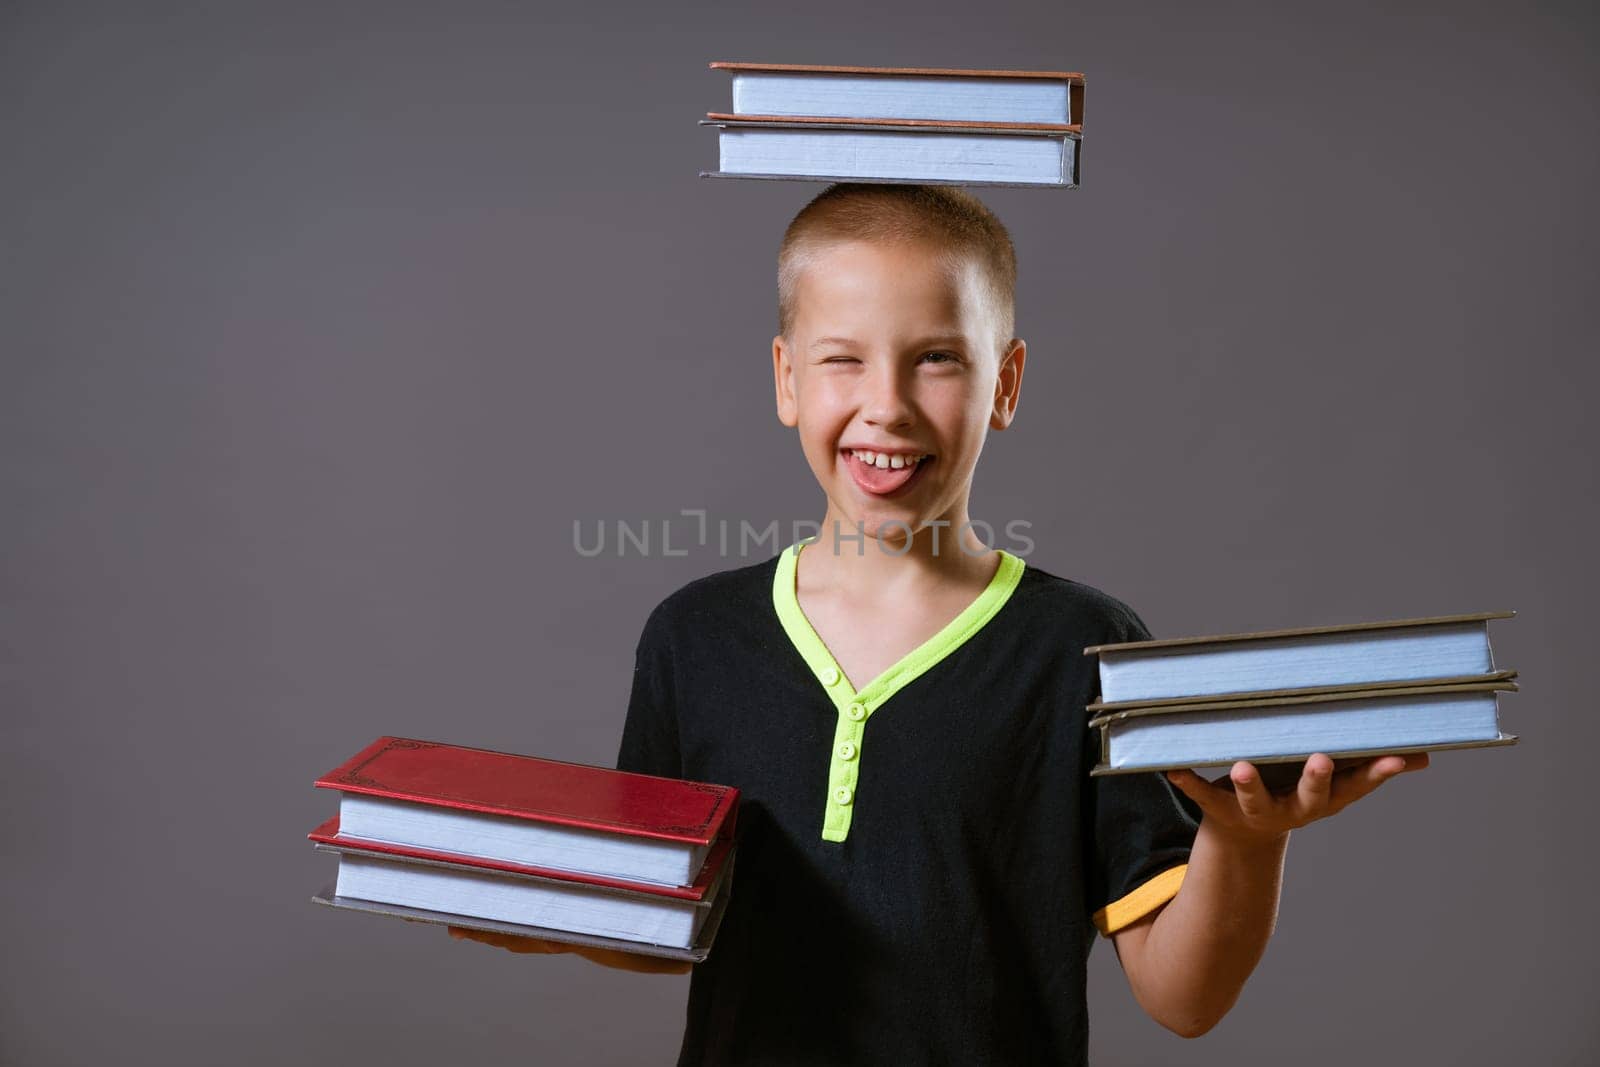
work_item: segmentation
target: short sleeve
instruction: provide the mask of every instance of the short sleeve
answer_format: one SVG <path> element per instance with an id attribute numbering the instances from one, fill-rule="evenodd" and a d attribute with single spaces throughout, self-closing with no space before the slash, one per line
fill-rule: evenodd
<path id="1" fill-rule="evenodd" d="M 1106 937 L 1158 909 L 1178 894 L 1198 827 L 1199 810 L 1159 773 L 1118 774 L 1088 777 L 1088 771 L 1100 751 L 1097 734 L 1086 743 L 1085 771 L 1093 814 L 1089 897 L 1094 925 Z M 1146 640 L 1152 636 L 1137 615 L 1128 610 L 1105 643 Z M 1093 688 L 1098 700 L 1098 681 Z"/>
<path id="2" fill-rule="evenodd" d="M 672 676 L 672 655 L 665 609 L 664 605 L 656 607 L 647 620 L 636 647 L 632 687 L 616 765 L 619 770 L 673 778 L 682 778 L 681 757 Z"/>

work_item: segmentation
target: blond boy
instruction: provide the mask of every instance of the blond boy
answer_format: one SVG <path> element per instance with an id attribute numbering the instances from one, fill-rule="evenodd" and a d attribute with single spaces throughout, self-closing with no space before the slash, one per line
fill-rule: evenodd
<path id="1" fill-rule="evenodd" d="M 1292 794 L 1271 795 L 1250 763 L 1237 763 L 1223 786 L 1192 774 L 1088 777 L 1095 755 L 1083 712 L 1099 691 L 1087 645 L 1148 637 L 1140 618 L 1119 600 L 983 543 L 967 512 L 975 470 L 988 430 L 1006 430 L 1017 414 L 1028 346 L 1014 335 L 1015 254 L 1005 228 L 974 196 L 948 186 L 831 185 L 790 223 L 779 254 L 779 332 L 772 344 L 778 419 L 793 429 L 827 502 L 820 536 L 761 562 L 692 581 L 656 606 L 641 634 L 619 768 L 739 786 L 743 794 L 735 884 L 711 958 L 694 966 L 679 1064 L 1032 1064 L 1086 1061 L 1085 963 L 1096 933 L 1111 939 L 1137 1001 L 1156 1022 L 1188 1038 L 1206 1033 L 1233 1005 L 1273 931 L 1288 833 L 1342 808 L 1399 772 L 1427 766 L 1426 755 L 1384 757 L 1335 772 L 1327 755 L 1313 756 Z M 636 970 L 680 972 L 688 968 L 648 957 L 581 950 L 595 961 Z M 568 951 L 565 945 L 452 931 L 520 951 Z M 1055 486 L 1055 469 L 1040 462 L 1037 477 Z"/>

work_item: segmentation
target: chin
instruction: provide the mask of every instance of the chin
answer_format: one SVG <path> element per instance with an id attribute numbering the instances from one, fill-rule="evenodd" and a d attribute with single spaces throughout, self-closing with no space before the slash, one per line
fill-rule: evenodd
<path id="1" fill-rule="evenodd" d="M 863 531 L 868 539 L 886 538 L 892 540 L 903 538 L 909 530 L 914 535 L 925 528 L 930 519 L 915 512 L 889 507 L 863 509 L 845 520 L 841 530 L 854 534 L 858 528 Z"/>

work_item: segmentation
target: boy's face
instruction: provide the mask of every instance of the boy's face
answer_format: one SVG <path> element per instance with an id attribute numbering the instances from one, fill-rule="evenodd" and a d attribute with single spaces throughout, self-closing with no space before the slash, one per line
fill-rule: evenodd
<path id="1" fill-rule="evenodd" d="M 1012 420 L 1018 396 L 1026 345 L 1014 340 L 1004 353 L 995 351 L 996 323 L 979 267 L 968 260 L 951 269 L 926 244 L 849 242 L 831 245 L 816 253 L 798 282 L 791 335 L 773 338 L 778 414 L 784 425 L 797 427 L 806 458 L 830 502 L 823 533 L 831 538 L 836 518 L 842 533 L 864 532 L 899 546 L 906 528 L 883 524 L 896 519 L 915 533 L 938 519 L 952 523 L 937 539 L 942 552 L 955 543 L 956 528 L 966 520 L 971 479 L 989 427 L 1004 429 Z"/>

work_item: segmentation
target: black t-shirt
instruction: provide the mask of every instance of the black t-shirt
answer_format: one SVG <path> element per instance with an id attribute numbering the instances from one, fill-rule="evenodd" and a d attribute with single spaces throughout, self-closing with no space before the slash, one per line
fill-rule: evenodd
<path id="1" fill-rule="evenodd" d="M 651 612 L 638 643 L 634 683 L 617 765 L 623 770 L 737 786 L 741 795 L 731 896 L 710 956 L 693 969 L 679 1064 L 1080 1064 L 1087 1058 L 1086 961 L 1097 930 L 1108 934 L 1167 902 L 1178 890 L 1196 829 L 1195 812 L 1158 774 L 1089 777 L 1098 752 L 1083 709 L 1098 696 L 1098 673 L 1084 646 L 1148 638 L 1146 627 L 1126 605 L 1092 587 L 1040 570 L 1005 552 L 985 594 L 934 637 L 857 693 L 801 613 L 794 591 L 794 547 L 767 561 L 697 579 L 666 598 Z"/>

